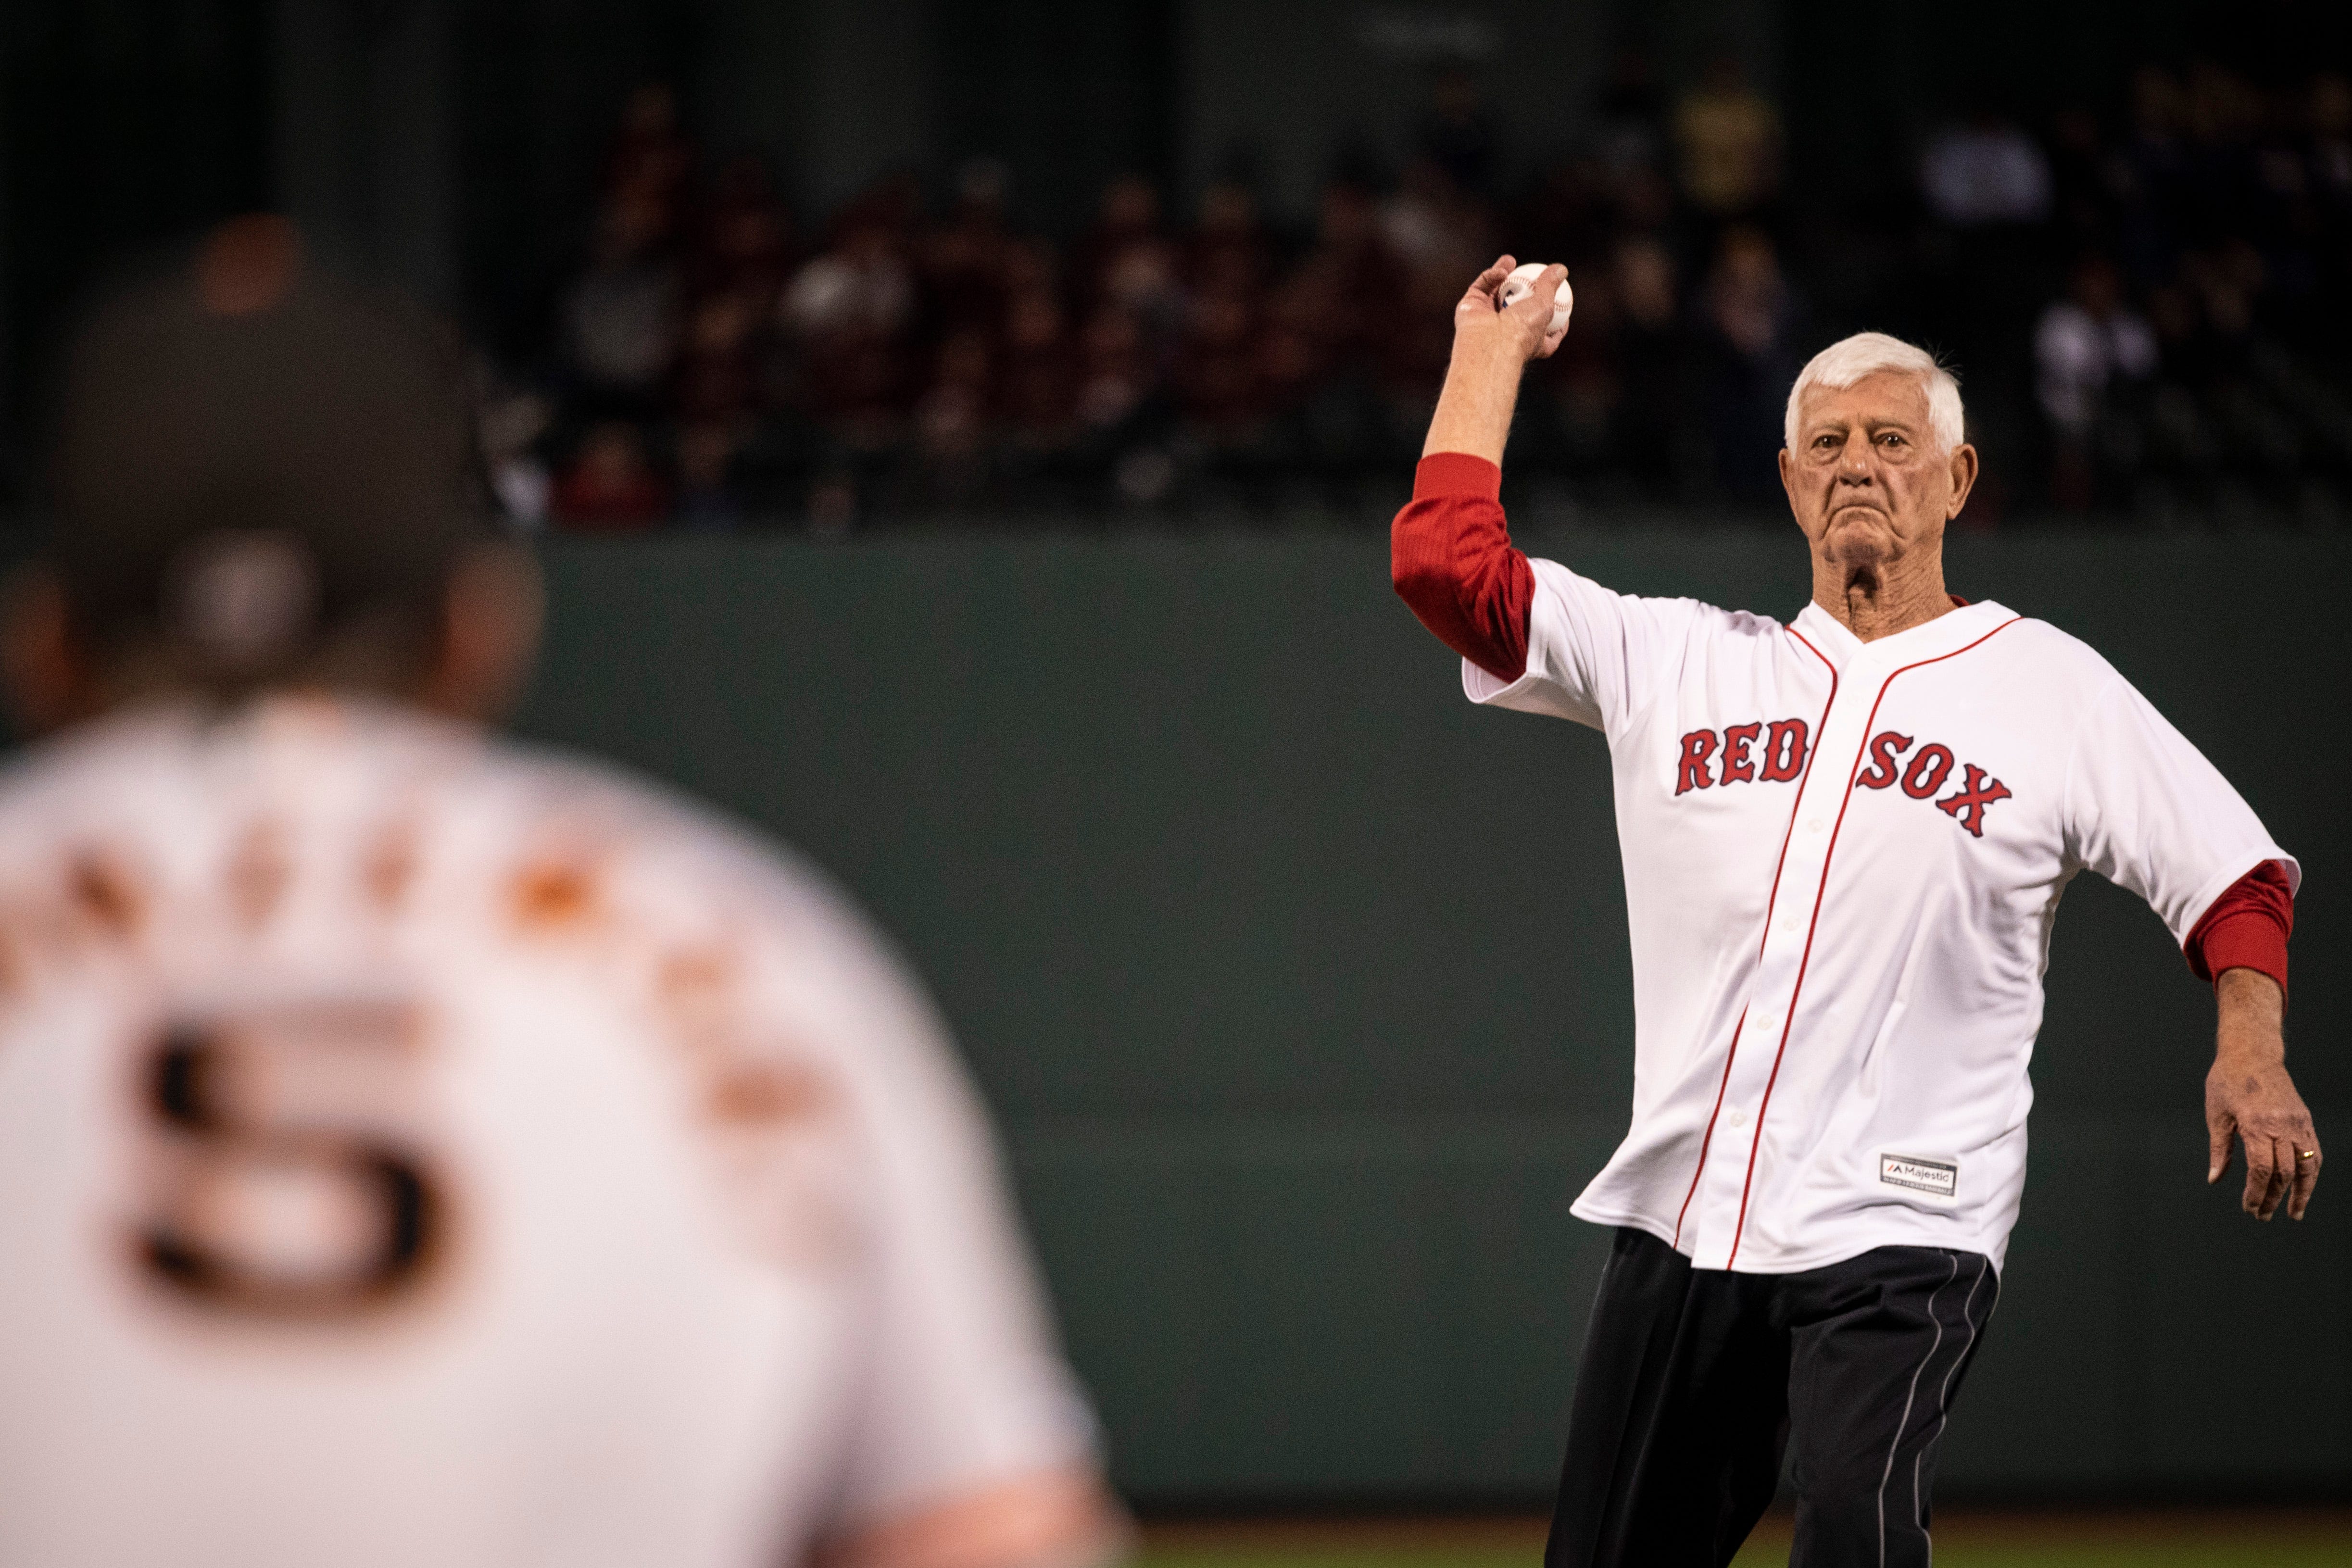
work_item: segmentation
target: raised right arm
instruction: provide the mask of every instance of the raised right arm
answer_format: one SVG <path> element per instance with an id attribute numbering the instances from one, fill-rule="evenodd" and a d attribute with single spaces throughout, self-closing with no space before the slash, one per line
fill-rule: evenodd
<path id="1" fill-rule="evenodd" d="M 1453 355 L 1417 472 L 1413 497 L 1392 525 L 1392 580 L 1397 591 L 1426 627 L 1455 652 L 1507 684 L 1525 674 L 1533 573 L 1526 557 L 1511 546 L 1499 500 L 1500 468 L 1523 370 L 1528 360 L 1549 356 L 1563 336 L 1549 332 L 1552 303 L 1566 269 L 1549 267 L 1529 295 L 1507 309 L 1496 308 L 1496 294 L 1516 264 L 1507 254 L 1474 281 L 1455 308 Z"/>

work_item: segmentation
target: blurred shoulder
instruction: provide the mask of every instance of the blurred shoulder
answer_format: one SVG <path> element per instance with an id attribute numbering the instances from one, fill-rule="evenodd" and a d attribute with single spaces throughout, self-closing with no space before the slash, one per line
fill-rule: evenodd
<path id="1" fill-rule="evenodd" d="M 161 708 L 108 717 L 25 750 L 0 771 L 0 881 L 14 868 L 50 879 L 62 854 L 100 843 L 196 918 L 260 831 L 270 834 L 291 885 L 313 888 L 322 919 L 390 932 L 404 951 L 445 956 L 461 944 L 499 964 L 565 964 L 586 984 L 658 988 L 664 967 L 726 968 L 764 991 L 824 989 L 890 1007 L 911 990 L 900 966 L 850 898 L 799 853 L 718 810 L 619 766 L 386 705 L 322 700 L 278 700 L 228 714 Z"/>
<path id="2" fill-rule="evenodd" d="M 452 815 L 480 814 L 464 837 L 510 843 L 512 893 L 519 904 L 530 904 L 534 878 L 561 878 L 570 865 L 594 878 L 597 895 L 654 946 L 694 935 L 772 967 L 819 970 L 876 999 L 908 996 L 913 988 L 905 965 L 850 894 L 797 849 L 701 800 L 615 764 L 534 743 L 499 739 L 478 750 L 478 769 L 452 790 Z"/>

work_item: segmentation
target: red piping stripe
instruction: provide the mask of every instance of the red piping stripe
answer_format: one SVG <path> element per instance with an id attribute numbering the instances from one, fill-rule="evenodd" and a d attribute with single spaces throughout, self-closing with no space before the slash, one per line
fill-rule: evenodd
<path id="1" fill-rule="evenodd" d="M 1780 1040 L 1756 1119 L 1733 1246 L 1726 1260 L 1727 1270 L 1733 1264 L 1744 1235 L 1744 1223 L 1762 1128 L 1808 968 L 1818 922 L 1821 903 L 1843 818 L 1851 803 L 1863 758 L 1866 753 L 1876 713 L 1892 681 L 1902 674 L 1967 653 L 2023 617 L 2014 616 L 1963 647 L 1934 658 L 1918 661 L 1891 672 L 1884 681 L 1863 727 L 1863 735 L 1824 858 L 1822 878 L 1796 980 L 1785 1012 Z"/>
<path id="2" fill-rule="evenodd" d="M 1799 788 L 1792 799 L 1791 813 L 1784 835 L 1769 894 L 1763 936 L 1759 937 L 1759 959 L 1770 928 L 1770 923 L 1786 852 L 1811 768 L 1819 751 L 1819 738 L 1835 700 L 1839 678 L 1836 666 L 1791 626 L 1782 628 L 1822 662 L 1832 676 L 1832 690 L 1814 732 L 1813 742 L 1808 748 L 1804 772 L 1798 780 Z M 1717 1100 L 1712 1110 L 1691 1184 L 1678 1214 L 1672 1246 L 1678 1248 L 1680 1231 L 1706 1166 L 1711 1141 L 1744 1027 L 1746 1010 L 1744 1007 L 1729 1046 Z"/>
<path id="3" fill-rule="evenodd" d="M 1670 1244 L 1678 1249 L 1680 1231 L 1705 1170 L 1712 1136 L 1722 1103 L 1744 1025 L 1746 1009 L 1744 1006 L 1728 1049 L 1717 1099 L 1712 1109 L 1692 1181 L 1678 1214 L 1673 1239 Z M 1769 919 L 1768 904 L 1767 929 Z"/>

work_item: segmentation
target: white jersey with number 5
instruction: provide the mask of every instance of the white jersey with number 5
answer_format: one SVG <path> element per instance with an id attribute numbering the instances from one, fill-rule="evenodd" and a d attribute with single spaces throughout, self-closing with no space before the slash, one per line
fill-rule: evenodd
<path id="1" fill-rule="evenodd" d="M 883 1568 L 955 1568 L 1086 1554 L 1108 1540 L 1088 1412 L 1053 1345 L 980 1113 L 925 1006 L 853 914 L 816 882 L 741 836 L 633 785 L 388 709 L 283 700 L 222 721 L 164 710 L 116 718 L 30 755 L 0 785 L 0 1562 L 53 1568 L 321 1563 L 734 1566 L 807 1558 Z"/>

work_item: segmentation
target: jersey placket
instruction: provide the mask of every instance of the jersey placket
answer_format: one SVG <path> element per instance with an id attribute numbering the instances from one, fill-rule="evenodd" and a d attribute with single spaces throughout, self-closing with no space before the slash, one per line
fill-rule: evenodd
<path id="1" fill-rule="evenodd" d="M 1866 653 L 1855 653 L 1838 671 L 1838 685 L 1804 769 L 1777 874 L 1756 969 L 1722 1087 L 1693 1208 L 1692 1257 L 1697 1268 L 1729 1269 L 1738 1260 L 1742 1231 L 1770 1174 L 1761 1146 L 1763 1127 L 1784 1055 L 1803 1043 L 1791 1036 L 1790 1018 L 1801 997 L 1808 959 L 1815 947 L 1832 937 L 1822 902 L 1827 870 L 1882 675 Z"/>

